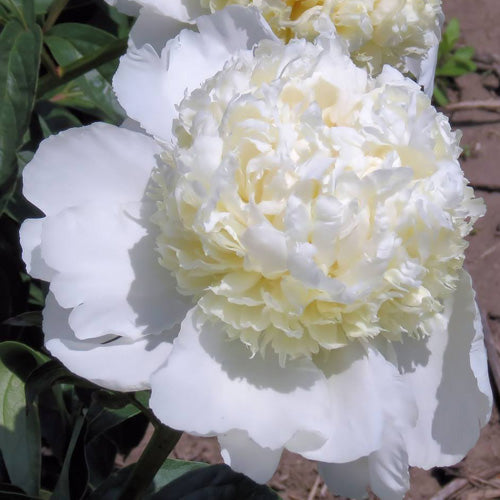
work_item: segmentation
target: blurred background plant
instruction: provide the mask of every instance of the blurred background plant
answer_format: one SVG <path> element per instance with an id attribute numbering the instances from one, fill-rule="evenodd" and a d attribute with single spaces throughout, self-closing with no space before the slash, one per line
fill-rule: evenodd
<path id="1" fill-rule="evenodd" d="M 476 64 L 473 59 L 475 52 L 474 48 L 470 46 L 462 46 L 458 45 L 460 37 L 460 24 L 457 18 L 451 18 L 447 24 L 443 32 L 441 41 L 438 52 L 438 61 L 436 71 L 435 86 L 433 95 L 435 103 L 439 106 L 446 106 L 449 102 L 448 89 L 455 86 L 455 78 L 466 74 L 475 72 L 477 68 Z"/>

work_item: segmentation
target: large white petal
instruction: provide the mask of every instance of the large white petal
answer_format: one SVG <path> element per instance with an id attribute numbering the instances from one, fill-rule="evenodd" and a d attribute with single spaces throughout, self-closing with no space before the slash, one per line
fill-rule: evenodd
<path id="1" fill-rule="evenodd" d="M 231 431 L 218 437 L 219 442 L 221 449 L 221 454 L 226 464 L 230 465 L 235 471 L 244 473 L 255 481 L 261 483 L 265 483 L 271 478 L 278 466 L 282 452 L 282 449 L 273 450 L 259 446 L 249 438 L 247 433 L 242 431 Z"/>
<path id="2" fill-rule="evenodd" d="M 380 498 L 384 500 L 402 500 L 409 486 L 408 458 L 402 436 L 398 429 L 389 422 L 385 428 L 381 448 L 367 456 L 352 462 L 341 464 L 319 463 L 318 467 L 320 474 L 331 491 L 352 498 L 366 498 L 368 487 Z"/>
<path id="3" fill-rule="evenodd" d="M 198 17 L 204 14 L 209 14 L 210 12 L 208 8 L 202 7 L 200 0 L 140 0 L 140 4 L 154 8 L 160 14 L 174 18 L 184 22 L 191 22 Z"/>
<path id="4" fill-rule="evenodd" d="M 142 2 L 138 1 L 138 2 L 131 0 L 105 0 L 110 6 L 116 7 L 119 11 L 124 13 L 130 16 L 134 16 L 138 15 Z"/>
<path id="5" fill-rule="evenodd" d="M 181 329 L 167 363 L 155 373 L 152 379 L 151 408 L 164 423 L 174 428 L 203 435 L 223 434 L 235 430 L 245 431 L 257 445 L 275 450 L 286 446 L 294 451 L 299 447 L 313 449 L 321 445 L 326 438 L 329 427 L 329 400 L 324 376 L 309 359 L 288 361 L 284 367 L 280 366 L 277 357 L 268 352 L 265 360 L 258 355 L 251 357 L 250 351 L 238 340 L 230 341 L 217 323 L 206 322 L 201 325 L 195 309 L 189 313 L 181 325 Z"/>
<path id="6" fill-rule="evenodd" d="M 109 204 L 134 202 L 141 200 L 150 177 L 151 171 L 156 164 L 155 155 L 159 152 L 159 148 L 149 136 L 103 123 L 96 123 L 89 126 L 71 129 L 50 137 L 42 142 L 32 161 L 23 170 L 23 195 L 47 215 L 56 214 L 65 208 L 98 202 Z"/>
<path id="7" fill-rule="evenodd" d="M 184 30 L 176 37 L 168 42 L 160 56 L 150 43 L 139 48 L 132 46 L 122 58 L 117 72 L 113 80 L 113 86 L 118 98 L 130 117 L 140 122 L 142 127 L 150 133 L 167 142 L 172 140 L 172 122 L 177 115 L 176 108 L 186 93 L 198 88 L 206 79 L 216 74 L 233 55 L 242 50 L 249 50 L 259 41 L 266 38 L 275 39 L 275 36 L 265 21 L 256 9 L 237 6 L 230 6 L 209 16 L 202 16 L 196 20 L 199 32 Z"/>
<path id="8" fill-rule="evenodd" d="M 70 315 L 70 324 L 78 338 L 82 339 L 111 334 L 134 338 L 151 333 L 158 333 L 181 321 L 190 306 L 190 300 L 177 293 L 175 280 L 158 262 L 154 233 L 149 220 L 152 202 L 141 202 L 124 205 L 109 206 L 97 204 L 67 209 L 55 216 L 46 218 L 43 225 L 41 246 L 43 260 L 55 271 L 50 287 L 60 305 L 65 308 L 74 308 Z"/>
<path id="9" fill-rule="evenodd" d="M 89 341 L 81 341 L 75 337 L 68 323 L 70 310 L 61 308 L 52 295 L 48 294 L 44 311 L 43 329 L 45 334 L 45 344 L 48 350 L 56 357 L 61 360 L 68 369 L 78 375 L 108 389 L 124 391 L 136 391 L 150 388 L 150 375 L 164 362 L 172 348 L 172 332 L 167 332 L 163 334 L 146 336 L 134 341 L 127 341 L 120 339 L 106 343 L 101 343 L 97 340 Z"/>
<path id="10" fill-rule="evenodd" d="M 128 46 L 131 48 L 139 49 L 147 44 L 151 45 L 155 50 L 160 55 L 162 50 L 168 41 L 178 35 L 182 29 L 189 28 L 192 26 L 181 21 L 177 18 L 159 14 L 157 10 L 148 6 L 141 9 L 140 13 L 129 34 Z"/>
<path id="11" fill-rule="evenodd" d="M 409 339 L 400 345 L 395 344 L 399 365 L 409 389 L 416 399 L 419 414 L 416 426 L 405 434 L 407 441 L 410 464 L 425 468 L 450 465 L 459 461 L 476 443 L 481 428 L 489 419 L 492 403 L 492 398 L 486 366 L 486 359 L 481 325 L 470 277 L 466 272 L 462 272 L 458 287 L 454 295 L 445 304 L 445 311 L 436 320 L 433 331 L 426 343 Z"/>
<path id="12" fill-rule="evenodd" d="M 199 16 L 210 12 L 208 8 L 202 7 L 200 0 L 112 0 L 104 0 L 109 4 L 117 8 L 122 12 L 128 15 L 134 16 L 138 14 L 140 8 L 144 6 L 151 9 L 157 16 L 168 17 L 184 22 L 191 22 Z"/>
<path id="13" fill-rule="evenodd" d="M 359 343 L 352 343 L 346 347 L 318 356 L 316 363 L 328 379 L 329 396 L 331 400 L 331 437 L 322 448 L 302 454 L 306 457 L 323 461 L 343 463 L 353 461 L 380 449 L 383 444 L 383 435 L 389 418 L 391 425 L 413 425 L 416 418 L 416 410 L 414 402 L 405 387 L 396 366 L 390 362 L 376 349 L 372 347 L 365 348 Z"/>
<path id="14" fill-rule="evenodd" d="M 41 237 L 44 218 L 38 219 L 28 219 L 24 221 L 20 229 L 20 241 L 22 249 L 22 258 L 26 265 L 26 269 L 29 274 L 35 278 L 47 281 L 50 281 L 54 272 L 44 261 L 41 254 Z"/>
<path id="15" fill-rule="evenodd" d="M 434 82 L 438 56 L 439 42 L 434 44 L 424 56 L 413 57 L 408 57 L 405 61 L 409 71 L 416 77 L 418 84 L 422 86 L 425 93 L 429 98 L 432 98 L 434 87 Z"/>

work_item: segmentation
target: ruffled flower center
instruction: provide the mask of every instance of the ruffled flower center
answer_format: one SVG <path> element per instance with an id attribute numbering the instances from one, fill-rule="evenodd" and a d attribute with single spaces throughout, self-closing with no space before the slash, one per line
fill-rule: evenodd
<path id="1" fill-rule="evenodd" d="M 380 73 L 384 64 L 389 64 L 403 72 L 409 71 L 407 58 L 420 58 L 433 46 L 438 43 L 443 15 L 440 0 L 202 0 L 202 5 L 212 12 L 233 4 L 257 7 L 269 23 L 275 33 L 286 42 L 295 37 L 304 38 L 311 41 L 318 35 L 318 19 L 324 15 L 333 22 L 337 31 L 347 45 L 353 59 L 357 65 L 367 67 L 373 75 Z"/>
<path id="2" fill-rule="evenodd" d="M 181 293 L 195 297 L 206 315 L 221 322 L 228 337 L 240 339 L 256 352 L 270 345 L 282 358 L 310 356 L 322 349 L 337 349 L 356 339 L 371 339 L 381 335 L 392 341 L 404 335 L 428 335 L 427 320 L 442 309 L 442 300 L 455 289 L 466 246 L 464 238 L 483 211 L 483 202 L 474 199 L 458 163 L 458 138 L 443 115 L 436 112 L 418 86 L 387 67 L 375 80 L 353 64 L 336 42 L 320 40 L 315 44 L 297 39 L 286 46 L 265 40 L 253 53 L 242 54 L 181 103 L 175 129 L 177 144 L 162 153 L 162 163 L 155 175 L 158 210 L 153 219 L 161 230 L 157 242 L 161 263 L 175 275 Z"/>

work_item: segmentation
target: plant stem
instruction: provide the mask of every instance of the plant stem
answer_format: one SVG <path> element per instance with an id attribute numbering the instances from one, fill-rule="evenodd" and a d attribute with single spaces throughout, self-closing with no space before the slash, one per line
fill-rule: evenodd
<path id="1" fill-rule="evenodd" d="M 72 80 L 101 65 L 111 61 L 125 53 L 127 46 L 127 38 L 124 38 L 116 40 L 105 47 L 88 56 L 83 57 L 72 63 L 66 66 L 57 68 L 59 76 L 48 74 L 39 79 L 37 94 L 38 99 L 48 92 L 67 82 Z"/>
<path id="2" fill-rule="evenodd" d="M 49 10 L 47 18 L 42 29 L 44 33 L 48 31 L 55 23 L 62 12 L 66 6 L 69 0 L 55 0 L 52 4 Z"/>
<path id="3" fill-rule="evenodd" d="M 43 66 L 47 69 L 49 73 L 55 77 L 59 77 L 58 71 L 58 67 L 56 65 L 53 61 L 50 55 L 45 47 L 43 47 L 42 50 L 41 55 L 41 59 Z"/>
<path id="4" fill-rule="evenodd" d="M 163 425 L 156 425 L 152 437 L 134 468 L 126 483 L 123 491 L 118 500 L 142 500 L 147 489 L 153 480 L 155 475 L 177 443 L 183 432 L 174 430 Z"/>

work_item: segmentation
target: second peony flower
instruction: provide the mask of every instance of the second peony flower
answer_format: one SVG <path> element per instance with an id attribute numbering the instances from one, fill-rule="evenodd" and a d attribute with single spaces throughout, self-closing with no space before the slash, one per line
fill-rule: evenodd
<path id="1" fill-rule="evenodd" d="M 44 218 L 24 222 L 21 237 L 29 273 L 51 283 L 43 320 L 47 348 L 73 371 L 105 387 L 126 391 L 151 388 L 151 408 L 166 425 L 199 435 L 218 436 L 225 462 L 262 483 L 271 477 L 285 448 L 317 461 L 324 480 L 335 493 L 361 499 L 369 488 L 383 500 L 402 499 L 409 486 L 408 466 L 430 467 L 457 463 L 474 444 L 492 409 L 481 323 L 468 274 L 462 269 L 467 236 L 485 209 L 465 180 L 459 164 L 459 137 L 416 84 L 388 66 L 376 78 L 354 64 L 333 31 L 312 41 L 294 39 L 285 46 L 255 9 L 232 6 L 198 19 L 195 31 L 183 31 L 173 40 L 148 39 L 147 23 L 139 23 L 113 82 L 117 96 L 135 125 L 133 130 L 100 124 L 68 131 L 45 141 L 24 173 L 24 195 L 44 212 Z"/>

